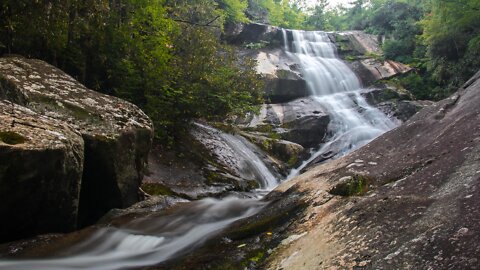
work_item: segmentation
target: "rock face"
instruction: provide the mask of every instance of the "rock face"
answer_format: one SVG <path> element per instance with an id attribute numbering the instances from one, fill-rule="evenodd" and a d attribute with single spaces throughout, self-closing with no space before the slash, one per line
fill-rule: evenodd
<path id="1" fill-rule="evenodd" d="M 226 35 L 224 38 L 229 42 L 237 45 L 262 42 L 263 41 L 273 45 L 276 44 L 281 44 L 282 40 L 281 32 L 280 32 L 278 27 L 273 26 L 265 24 L 257 23 L 251 23 L 247 24 L 238 24 L 229 26 L 226 30 Z"/>
<path id="2" fill-rule="evenodd" d="M 0 101 L 0 196 L 1 200 L 0 213 L 2 220 L 0 224 L 0 241 L 6 241 L 21 237 L 29 236 L 33 233 L 48 231 L 68 231 L 76 228 L 84 156 L 83 155 L 83 141 L 80 134 L 64 123 L 35 113 L 29 109 L 10 103 Z"/>
<path id="3" fill-rule="evenodd" d="M 84 142 L 83 154 L 85 158 L 82 175 L 79 221 L 81 225 L 93 222 L 110 209 L 130 206 L 139 200 L 137 192 L 142 178 L 153 134 L 153 127 L 147 116 L 134 105 L 114 97 L 101 94 L 88 89 L 66 74 L 45 62 L 17 57 L 0 58 L 0 97 L 6 98 L 43 116 L 62 122 L 80 133 Z"/>
<path id="4" fill-rule="evenodd" d="M 423 101 L 413 100 L 412 95 L 408 91 L 394 87 L 384 84 L 386 85 L 376 85 L 365 90 L 362 94 L 368 102 L 370 104 L 378 108 L 390 117 L 394 117 L 404 122 L 414 115 L 419 111 L 425 107 L 432 105 L 435 102 L 429 101 Z"/>
<path id="5" fill-rule="evenodd" d="M 411 269 L 427 268 L 436 269 L 474 269 L 478 267 L 478 257 L 480 250 L 480 194 L 480 105 L 480 71 L 453 96 L 424 109 L 410 119 L 402 126 L 383 135 L 362 148 L 343 158 L 317 167 L 279 187 L 277 192 L 295 188 L 310 205 L 290 229 L 290 234 L 305 234 L 305 236 L 277 249 L 264 268 L 271 269 L 315 269 L 320 264 L 322 268 Z"/>
<path id="6" fill-rule="evenodd" d="M 297 64 L 280 49 L 262 49 L 260 50 L 246 52 L 246 55 L 253 58 L 257 61 L 257 72 L 265 77 L 265 99 L 267 103 L 282 103 L 291 101 L 299 98 L 308 96 L 310 94 L 306 82 L 302 77 L 301 73 Z"/>
<path id="7" fill-rule="evenodd" d="M 328 125 L 330 121 L 330 117 L 324 112 L 320 108 L 318 103 L 313 98 L 302 98 L 290 102 L 277 104 L 267 104 L 263 106 L 259 115 L 251 118 L 239 121 L 240 127 L 252 131 L 263 131 L 268 137 L 270 133 L 277 134 L 281 139 L 293 142 L 307 148 L 318 146 L 323 140 L 327 132 Z"/>
<path id="8" fill-rule="evenodd" d="M 338 32 L 330 34 L 332 41 L 336 43 L 339 55 L 342 57 L 352 61 L 350 66 L 365 85 L 369 85 L 376 81 L 393 77 L 411 71 L 411 68 L 400 63 L 390 60 L 380 60 L 379 57 L 384 54 L 380 45 L 381 43 L 380 36 L 367 34 L 362 31 L 346 31 L 344 32 Z"/>

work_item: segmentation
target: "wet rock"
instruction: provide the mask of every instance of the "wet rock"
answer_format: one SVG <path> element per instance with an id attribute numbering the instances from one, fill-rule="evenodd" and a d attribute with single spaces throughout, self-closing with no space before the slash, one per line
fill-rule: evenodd
<path id="1" fill-rule="evenodd" d="M 85 157 L 81 191 L 80 208 L 80 224 L 88 224 L 95 221 L 110 209 L 126 207 L 140 200 L 137 193 L 142 178 L 153 134 L 152 123 L 145 114 L 134 105 L 120 99 L 102 94 L 88 89 L 60 70 L 42 61 L 12 56 L 0 59 L 0 71 L 2 95 L 38 113 L 66 123 L 82 134 L 85 147 L 84 153 Z"/>
<path id="2" fill-rule="evenodd" d="M 399 127 L 382 135 L 365 146 L 340 159 L 310 169 L 302 175 L 278 187 L 279 192 L 295 186 L 304 191 L 302 198 L 311 205 L 301 218 L 289 228 L 289 232 L 308 231 L 309 237 L 303 237 L 274 253 L 265 268 L 275 269 L 279 267 L 286 269 L 313 268 L 321 263 L 322 268 L 357 268 L 362 267 L 370 269 L 411 268 L 423 268 L 442 269 L 446 268 L 477 269 L 480 246 L 479 197 L 476 191 L 480 189 L 480 106 L 480 71 L 455 94 L 448 98 L 423 109 Z M 353 175 L 368 176 L 368 190 L 363 196 L 335 197 L 325 202 L 325 191 L 331 191 L 340 185 L 351 182 Z"/>
<path id="3" fill-rule="evenodd" d="M 326 135 L 330 117 L 325 113 L 317 102 L 312 98 L 302 98 L 287 103 L 277 104 L 268 104 L 263 106 L 259 115 L 244 119 L 238 119 L 237 124 L 242 128 L 251 131 L 263 132 L 268 137 L 274 137 L 299 144 L 305 148 L 316 147 L 323 141 Z"/>
<path id="4" fill-rule="evenodd" d="M 215 181 L 226 177 L 232 181 L 241 181 L 234 186 L 243 187 L 253 187 L 249 183 L 253 180 L 257 181 L 261 187 L 266 187 L 268 183 L 266 181 L 273 181 L 281 175 L 281 169 L 279 165 L 276 161 L 266 154 L 259 148 L 240 135 L 233 131 L 232 134 L 220 130 L 204 124 L 197 123 L 191 132 L 195 140 L 203 146 L 210 155 L 211 164 L 213 168 L 206 167 L 210 179 L 213 172 Z M 217 172 L 223 172 L 220 176 Z"/>
<path id="5" fill-rule="evenodd" d="M 288 167 L 292 168 L 299 164 L 306 156 L 305 148 L 299 144 L 284 140 L 279 139 L 275 139 L 266 137 L 259 134 L 243 132 L 241 134 L 260 147 L 265 151 L 285 163 Z"/>
<path id="6" fill-rule="evenodd" d="M 305 116 L 284 124 L 285 130 L 284 132 L 279 132 L 280 137 L 285 140 L 294 142 L 299 144 L 307 148 L 316 147 L 324 140 L 327 132 L 328 124 L 331 121 L 328 115 L 322 114 L 324 115 L 313 115 Z"/>
<path id="7" fill-rule="evenodd" d="M 362 94 L 369 104 L 376 105 L 382 102 L 390 101 L 395 100 L 412 100 L 413 98 L 410 92 L 406 90 L 391 86 L 387 85 L 379 85 L 368 89 L 364 92 Z"/>
<path id="8" fill-rule="evenodd" d="M 406 100 L 399 101 L 389 101 L 380 103 L 375 105 L 386 114 L 390 116 L 394 117 L 404 122 L 406 121 L 422 109 L 428 106 L 430 106 L 435 103 L 432 101 L 428 101 Z"/>
<path id="9" fill-rule="evenodd" d="M 348 54 L 360 55 L 371 54 L 375 54 L 379 55 L 383 53 L 383 52 L 379 43 L 381 37 L 380 36 L 368 34 L 362 31 L 344 31 L 342 32 L 336 32 L 329 35 L 330 39 L 337 44 L 339 54 L 343 55 Z"/>
<path id="10" fill-rule="evenodd" d="M 265 99 L 267 103 L 282 103 L 291 101 L 295 99 L 308 96 L 309 93 L 306 82 L 302 77 L 298 65 L 280 49 L 260 49 L 262 50 L 251 51 L 247 55 L 257 61 L 257 72 L 264 77 L 265 83 Z"/>
<path id="11" fill-rule="evenodd" d="M 84 146 L 81 135 L 68 125 L 60 121 L 40 115 L 28 109 L 18 105 L 0 100 L 0 196 L 1 200 L 0 213 L 2 220 L 0 224 L 0 242 L 31 236 L 35 234 L 49 232 L 63 232 L 70 231 L 76 228 L 79 203 L 80 187 L 82 178 L 84 154 L 83 150 Z"/>
<path id="12" fill-rule="evenodd" d="M 306 81 L 295 73 L 288 70 L 277 70 L 277 77 L 266 77 L 265 100 L 269 103 L 283 103 L 287 102 L 310 95 L 309 91 L 307 87 Z"/>

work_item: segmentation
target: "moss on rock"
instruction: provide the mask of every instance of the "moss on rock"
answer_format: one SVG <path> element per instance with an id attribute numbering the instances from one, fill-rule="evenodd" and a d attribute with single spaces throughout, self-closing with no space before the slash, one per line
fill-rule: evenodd
<path id="1" fill-rule="evenodd" d="M 371 181 L 369 177 L 361 175 L 356 175 L 350 176 L 343 177 L 339 179 L 339 183 L 332 188 L 329 192 L 330 194 L 348 197 L 349 196 L 362 195 L 368 191 L 368 186 Z"/>
<path id="2" fill-rule="evenodd" d="M 1 141 L 6 144 L 13 145 L 21 144 L 25 142 L 27 139 L 21 135 L 15 132 L 9 131 L 0 131 L 0 141 Z"/>

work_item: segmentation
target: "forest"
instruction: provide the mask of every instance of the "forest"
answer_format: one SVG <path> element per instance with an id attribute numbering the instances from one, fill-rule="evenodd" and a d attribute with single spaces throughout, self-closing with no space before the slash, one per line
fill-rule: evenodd
<path id="1" fill-rule="evenodd" d="M 411 91 L 417 98 L 439 100 L 449 95 L 480 67 L 480 23 L 478 19 L 480 0 L 357 0 L 346 6 L 329 6 L 328 0 L 320 0 L 313 7 L 303 0 L 290 1 L 282 0 L 60 0 L 39 1 L 5 0 L 0 5 L 0 54 L 17 54 L 45 60 L 65 71 L 92 89 L 127 99 L 144 109 L 155 123 L 157 137 L 166 144 L 172 143 L 193 118 L 223 119 L 231 115 L 255 112 L 262 101 L 262 82 L 254 69 L 255 63 L 241 60 L 234 47 L 226 43 L 221 34 L 228 25 L 251 22 L 259 22 L 292 29 L 321 30 L 360 30 L 383 36 L 384 58 L 400 61 L 414 68 L 414 72 L 395 79 L 396 83 Z"/>

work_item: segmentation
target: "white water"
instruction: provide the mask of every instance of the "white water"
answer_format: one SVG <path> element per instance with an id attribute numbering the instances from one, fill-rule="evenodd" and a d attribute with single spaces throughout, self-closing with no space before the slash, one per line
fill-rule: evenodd
<path id="1" fill-rule="evenodd" d="M 153 216 L 137 219 L 119 228 L 108 227 L 99 229 L 81 243 L 65 251 L 65 255 L 50 259 L 20 260 L 0 260 L 0 269 L 36 270 L 97 269 L 107 270 L 122 269 L 153 265 L 184 254 L 198 246 L 211 237 L 234 222 L 256 213 L 266 204 L 256 199 L 240 199 L 231 197 L 220 200 L 212 199 L 211 198 L 193 202 L 187 204 L 173 214 Z"/>
<path id="2" fill-rule="evenodd" d="M 328 128 L 329 136 L 324 144 L 307 160 L 298 168 L 290 173 L 289 177 L 293 177 L 306 166 L 321 155 L 335 158 L 339 157 L 364 145 L 385 132 L 398 125 L 379 110 L 369 105 L 361 94 L 362 88 L 360 82 L 352 70 L 342 61 L 336 57 L 336 48 L 325 32 L 311 32 L 295 30 L 290 30 L 293 36 L 292 49 L 288 51 L 289 46 L 285 43 L 286 53 L 301 65 L 302 72 L 312 96 L 319 105 L 330 117 L 331 121 Z M 288 42 L 287 31 L 283 31 L 284 41 Z"/>
<path id="3" fill-rule="evenodd" d="M 221 200 L 206 199 L 185 204 L 172 214 L 164 215 L 152 215 L 138 219 L 118 228 L 113 227 L 101 228 L 77 245 L 65 251 L 64 255 L 53 258 L 30 260 L 0 260 L 0 269 L 48 270 L 67 269 L 121 269 L 153 265 L 182 255 L 192 250 L 237 220 L 253 215 L 262 209 L 265 203 L 257 199 L 226 198 Z M 384 114 L 368 105 L 360 94 L 361 86 L 353 72 L 341 61 L 335 57 L 335 50 L 325 33 L 293 31 L 294 40 L 292 50 L 287 53 L 303 67 L 303 74 L 314 97 L 321 108 L 330 114 L 331 119 L 329 140 L 305 163 L 291 174 L 295 174 L 315 158 L 331 152 L 336 156 L 342 155 L 367 143 L 379 135 L 395 126 Z M 238 156 L 244 166 L 262 185 L 266 189 L 271 189 L 278 184 L 275 178 L 245 139 L 218 131 L 210 127 L 202 127 L 217 133 Z M 286 51 L 290 50 L 286 30 L 283 30 Z"/>
<path id="4" fill-rule="evenodd" d="M 233 163 L 240 163 L 238 164 L 232 164 L 238 166 L 240 176 L 245 179 L 253 179 L 258 181 L 262 189 L 270 190 L 279 185 L 276 178 L 261 159 L 254 151 L 258 152 L 259 148 L 241 136 L 229 134 L 209 126 L 203 125 L 199 123 L 194 123 L 197 127 L 201 128 L 210 133 L 214 136 L 220 138 L 224 143 L 223 149 L 211 149 L 213 152 L 231 150 L 231 155 L 235 156 Z"/>

